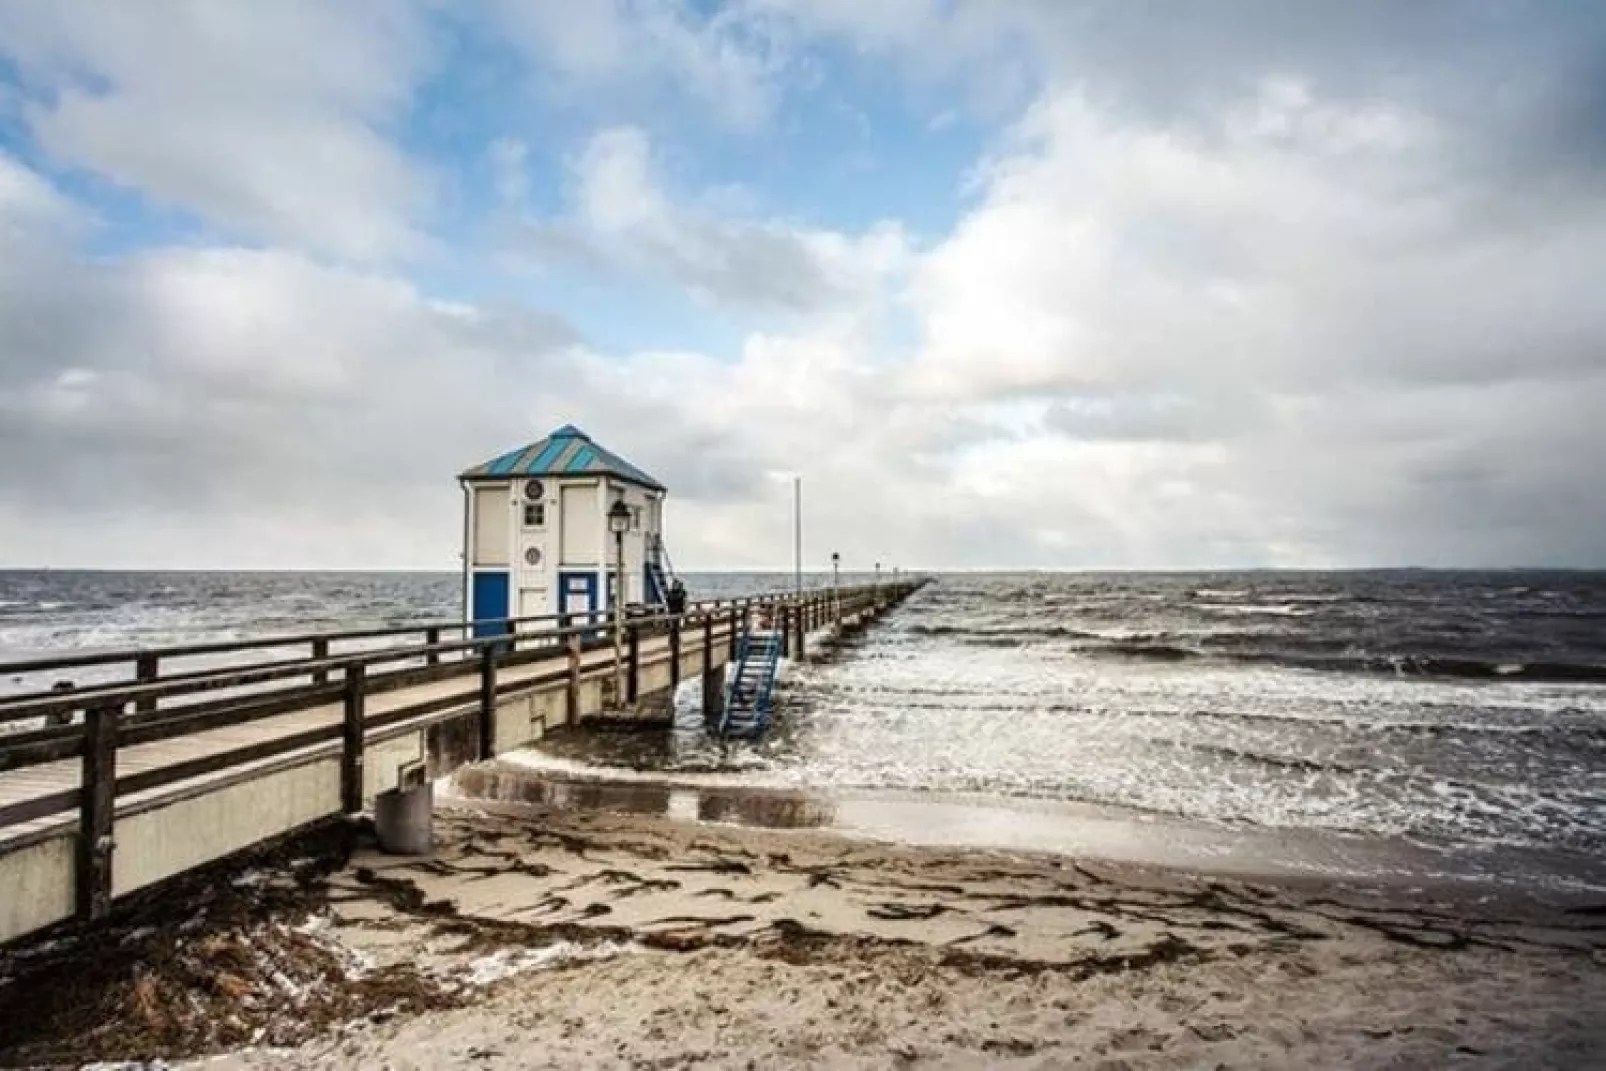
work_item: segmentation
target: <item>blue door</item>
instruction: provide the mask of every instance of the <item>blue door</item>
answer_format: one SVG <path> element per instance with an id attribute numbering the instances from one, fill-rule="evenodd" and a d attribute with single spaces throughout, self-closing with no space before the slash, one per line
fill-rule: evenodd
<path id="1" fill-rule="evenodd" d="M 505 618 L 509 617 L 509 575 L 504 572 L 476 572 L 473 577 L 473 633 L 476 638 L 503 635 L 509 631 Z"/>
<path id="2" fill-rule="evenodd" d="M 590 572 L 566 572 L 559 574 L 559 589 L 560 595 L 559 608 L 561 613 L 579 616 L 590 614 L 597 610 L 597 579 L 595 574 Z"/>

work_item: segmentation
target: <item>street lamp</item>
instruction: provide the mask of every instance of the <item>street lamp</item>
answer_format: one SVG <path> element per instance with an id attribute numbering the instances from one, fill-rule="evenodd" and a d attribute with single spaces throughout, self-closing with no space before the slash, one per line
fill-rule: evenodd
<path id="1" fill-rule="evenodd" d="M 794 566 L 796 594 L 801 599 L 803 587 L 802 576 L 802 509 L 801 476 L 794 476 L 794 504 L 793 508 L 794 524 Z"/>
<path id="2" fill-rule="evenodd" d="M 837 627 L 839 634 L 841 627 L 841 612 L 839 596 L 839 579 L 840 553 L 833 551 L 831 555 L 832 571 L 832 605 Z"/>
<path id="3" fill-rule="evenodd" d="M 608 512 L 609 529 L 614 534 L 616 571 L 613 598 L 614 694 L 616 707 L 622 708 L 624 693 L 622 647 L 622 625 L 625 588 L 624 553 L 623 542 L 625 533 L 629 530 L 631 521 L 630 509 L 621 498 L 614 501 Z"/>

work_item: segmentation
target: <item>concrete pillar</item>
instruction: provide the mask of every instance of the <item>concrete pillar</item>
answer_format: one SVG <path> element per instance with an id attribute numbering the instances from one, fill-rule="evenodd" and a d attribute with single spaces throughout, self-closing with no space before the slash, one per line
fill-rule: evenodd
<path id="1" fill-rule="evenodd" d="M 718 718 L 722 712 L 727 675 L 726 664 L 708 667 L 702 675 L 702 709 L 705 719 L 713 720 Z"/>
<path id="2" fill-rule="evenodd" d="M 431 782 L 426 781 L 415 787 L 384 792 L 375 797 L 374 810 L 376 831 L 382 850 L 391 854 L 412 855 L 429 855 L 433 849 L 432 831 L 433 787 Z"/>

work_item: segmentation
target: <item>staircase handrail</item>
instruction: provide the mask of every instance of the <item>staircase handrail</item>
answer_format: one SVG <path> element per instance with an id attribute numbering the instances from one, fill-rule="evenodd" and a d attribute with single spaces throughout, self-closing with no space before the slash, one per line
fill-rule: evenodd
<path id="1" fill-rule="evenodd" d="M 738 692 L 743 670 L 750 653 L 750 633 L 744 620 L 742 633 L 738 641 L 736 656 L 733 665 L 734 672 L 730 672 L 721 718 L 718 729 L 719 735 L 724 736 L 728 730 L 734 700 Z"/>

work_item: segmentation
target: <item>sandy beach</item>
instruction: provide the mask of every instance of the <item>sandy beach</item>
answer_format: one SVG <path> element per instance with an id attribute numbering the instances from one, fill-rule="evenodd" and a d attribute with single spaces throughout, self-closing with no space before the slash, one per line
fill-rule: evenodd
<path id="1" fill-rule="evenodd" d="M 894 847 L 809 831 L 757 830 L 623 814 L 443 805 L 432 859 L 379 855 L 359 829 L 289 846 L 144 904 L 92 940 L 15 950 L 3 960 L 1 1062 L 17 1066 L 164 1058 L 206 1068 L 828 1067 L 1436 1067 L 1589 1068 L 1606 1059 L 1606 915 L 1600 907 L 1551 908 L 1420 892 L 1256 883 L 1010 852 Z"/>

